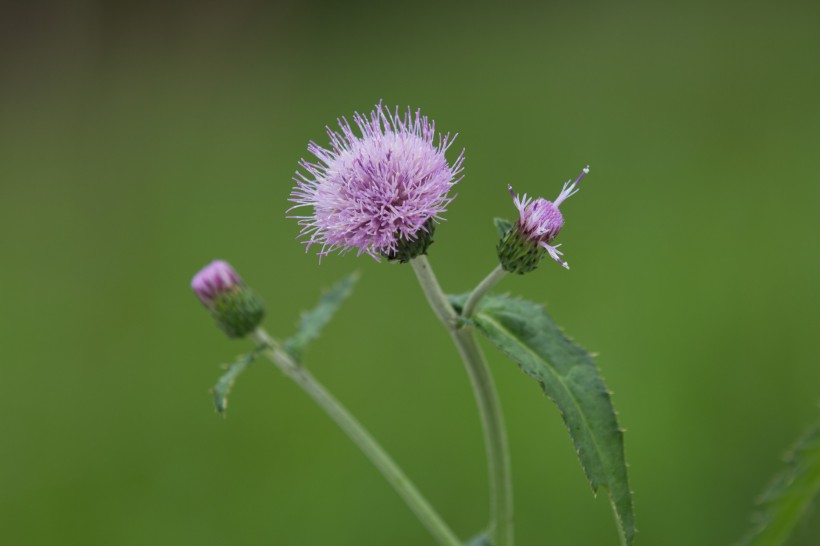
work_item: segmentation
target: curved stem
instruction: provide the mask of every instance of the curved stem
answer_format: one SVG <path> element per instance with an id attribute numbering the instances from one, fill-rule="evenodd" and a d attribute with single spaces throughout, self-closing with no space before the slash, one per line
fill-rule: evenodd
<path id="1" fill-rule="evenodd" d="M 513 546 L 513 511 L 512 484 L 509 455 L 505 430 L 497 393 L 488 367 L 475 337 L 473 328 L 469 325 L 458 327 L 459 318 L 440 286 L 426 257 L 421 255 L 410 261 L 425 295 L 434 312 L 450 333 L 463 360 L 471 382 L 482 422 L 488 465 L 490 500 L 490 543 L 494 546 Z"/>
<path id="2" fill-rule="evenodd" d="M 477 305 L 486 293 L 490 290 L 501 280 L 508 274 L 500 264 L 494 268 L 476 287 L 469 296 L 464 306 L 461 314 L 463 318 L 470 318 L 475 311 Z"/>
<path id="3" fill-rule="evenodd" d="M 277 367 L 304 390 L 352 440 L 392 486 L 431 534 L 440 546 L 462 546 L 461 542 L 400 468 L 368 432 L 349 412 L 345 407 L 322 386 L 310 372 L 296 363 L 269 335 L 264 329 L 258 328 L 253 334 L 256 341 L 266 347 L 265 353 Z"/>

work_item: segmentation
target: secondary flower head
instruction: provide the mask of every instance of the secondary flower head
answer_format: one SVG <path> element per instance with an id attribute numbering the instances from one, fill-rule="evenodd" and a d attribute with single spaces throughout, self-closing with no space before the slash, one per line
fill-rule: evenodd
<path id="1" fill-rule="evenodd" d="M 227 262 L 221 260 L 217 260 L 212 262 L 200 270 L 192 279 L 191 286 L 197 296 L 206 307 L 211 307 L 215 301 L 216 297 L 223 293 L 227 292 L 242 284 L 242 280 L 234 270 Z"/>
<path id="2" fill-rule="evenodd" d="M 244 284 L 239 276 L 227 262 L 221 260 L 217 260 L 202 268 L 193 278 L 191 284 L 192 289 L 200 300 L 211 313 L 220 328 L 230 337 L 243 337 L 254 330 L 261 322 L 264 315 L 264 304 L 255 292 Z"/>
<path id="3" fill-rule="evenodd" d="M 570 266 L 560 257 L 564 254 L 558 250 L 559 245 L 551 245 L 552 240 L 556 238 L 565 223 L 559 207 L 566 199 L 577 193 L 579 183 L 589 171 L 589 166 L 586 166 L 576 180 L 566 182 L 557 198 L 552 202 L 542 198 L 533 199 L 525 194 L 521 197 L 515 195 L 511 185 L 507 185 L 520 215 L 518 221 L 503 236 L 498 245 L 499 258 L 504 269 L 510 272 L 525 273 L 535 269 L 545 252 L 568 270 Z"/>
<path id="4" fill-rule="evenodd" d="M 366 253 L 378 260 L 380 256 L 405 261 L 425 252 L 430 243 L 435 221 L 439 220 L 454 197 L 450 195 L 451 187 L 459 181 L 463 162 L 463 149 L 451 166 L 444 156 L 456 136 L 436 134 L 435 123 L 418 111 L 399 114 L 398 108 L 392 112 L 379 103 L 367 117 L 356 112 L 353 118 L 360 134 L 356 134 L 345 117 L 338 120 L 339 132 L 327 127 L 331 147 L 324 148 L 311 141 L 307 149 L 318 161 L 312 162 L 302 159 L 299 164 L 306 173 L 297 171 L 294 180 L 296 184 L 288 200 L 296 204 L 289 211 L 303 207 L 312 208 L 312 214 L 291 217 L 298 218 L 307 251 L 314 245 L 320 245 L 319 257 L 337 250 L 345 252 L 355 249 L 358 255 Z"/>

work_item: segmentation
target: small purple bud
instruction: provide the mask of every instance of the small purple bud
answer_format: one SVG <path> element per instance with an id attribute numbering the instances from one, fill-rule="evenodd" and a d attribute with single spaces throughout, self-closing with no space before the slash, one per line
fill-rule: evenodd
<path id="1" fill-rule="evenodd" d="M 192 279 L 191 286 L 198 298 L 209 310 L 220 328 L 230 337 L 236 338 L 245 336 L 253 331 L 261 322 L 264 315 L 264 305 L 261 299 L 253 290 L 245 286 L 241 279 L 231 266 L 226 261 L 216 260 L 203 268 Z"/>
<path id="2" fill-rule="evenodd" d="M 199 299 L 207 307 L 211 307 L 217 295 L 230 290 L 236 286 L 242 284 L 242 280 L 227 261 L 215 260 L 200 270 L 192 279 L 191 286 Z"/>
<path id="3" fill-rule="evenodd" d="M 568 270 L 570 266 L 561 258 L 562 254 L 557 245 L 550 244 L 559 234 L 564 224 L 564 220 L 559 208 L 562 203 L 578 191 L 578 184 L 589 171 L 589 166 L 586 166 L 574 182 L 569 181 L 564 184 L 561 192 L 554 202 L 541 198 L 533 199 L 525 194 L 521 197 L 515 195 L 511 185 L 507 185 L 520 215 L 518 221 L 502 237 L 497 246 L 500 261 L 503 268 L 508 271 L 521 274 L 534 270 L 538 265 L 545 252 Z"/>

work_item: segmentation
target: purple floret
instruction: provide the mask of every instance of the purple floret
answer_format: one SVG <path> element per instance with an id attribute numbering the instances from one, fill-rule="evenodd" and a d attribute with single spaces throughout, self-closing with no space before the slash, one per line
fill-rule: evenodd
<path id="1" fill-rule="evenodd" d="M 399 240 L 413 241 L 427 229 L 424 225 L 431 219 L 438 221 L 454 197 L 449 195 L 453 185 L 460 181 L 463 161 L 463 149 L 451 167 L 446 161 L 445 153 L 456 138 L 436 133 L 434 123 L 417 111 L 413 114 L 409 109 L 401 116 L 397 109 L 392 113 L 379 103 L 368 117 L 355 113 L 354 121 L 361 135 L 356 134 L 346 119 L 337 120 L 341 131 L 326 129 L 331 142 L 329 150 L 310 141 L 307 150 L 318 159 L 315 163 L 302 159 L 299 164 L 306 173 L 297 171 L 294 179 L 296 183 L 289 200 L 295 204 L 289 211 L 303 207 L 312 207 L 312 214 L 292 217 L 298 218 L 307 251 L 313 245 L 320 245 L 319 257 L 337 250 L 345 253 L 355 248 L 358 255 L 366 253 L 376 258 L 396 252 Z"/>
<path id="2" fill-rule="evenodd" d="M 521 214 L 516 226 L 526 238 L 544 248 L 552 258 L 568 270 L 570 266 L 560 257 L 564 254 L 558 250 L 559 245 L 549 245 L 551 241 L 557 237 L 564 223 L 559 207 L 565 200 L 579 191 L 578 184 L 589 171 L 589 166 L 586 166 L 574 183 L 569 181 L 564 184 L 561 192 L 553 203 L 542 198 L 533 199 L 525 194 L 521 197 L 515 195 L 511 185 L 508 185 L 508 189 L 513 197 L 515 205 Z"/>
<path id="3" fill-rule="evenodd" d="M 191 286 L 197 296 L 204 305 L 210 307 L 216 297 L 220 294 L 232 289 L 236 286 L 242 284 L 241 279 L 228 262 L 217 260 L 212 262 L 200 270 L 192 279 Z"/>

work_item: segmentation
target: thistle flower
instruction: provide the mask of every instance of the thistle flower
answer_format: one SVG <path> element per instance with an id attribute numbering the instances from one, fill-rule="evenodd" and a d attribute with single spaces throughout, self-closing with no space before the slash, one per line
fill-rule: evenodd
<path id="1" fill-rule="evenodd" d="M 459 181 L 463 162 L 463 150 L 451 166 L 444 156 L 456 137 L 435 132 L 435 124 L 417 110 L 413 115 L 409 109 L 402 115 L 383 107 L 381 101 L 367 117 L 356 112 L 353 118 L 361 136 L 356 134 L 345 117 L 338 120 L 340 132 L 327 128 L 330 144 L 329 150 L 310 141 L 307 150 L 318 159 L 314 163 L 303 159 L 298 163 L 306 173 L 297 171 L 289 201 L 296 204 L 287 211 L 305 207 L 313 208 L 311 214 L 294 216 L 302 227 L 300 236 L 305 238 L 306 251 L 318 244 L 320 258 L 338 249 L 344 253 L 356 248 L 357 255 L 368 254 L 378 260 L 380 256 L 404 262 L 425 252 L 430 243 L 434 227 L 454 197 L 449 195 L 452 186 Z"/>
<path id="2" fill-rule="evenodd" d="M 217 260 L 202 268 L 193 278 L 191 284 L 192 289 L 203 304 L 210 311 L 218 326 L 230 337 L 243 337 L 251 332 L 260 324 L 264 314 L 264 304 L 257 294 L 251 289 L 245 286 L 241 279 L 231 266 L 225 261 Z"/>
<path id="3" fill-rule="evenodd" d="M 568 270 L 570 266 L 560 257 L 564 254 L 558 250 L 559 245 L 550 244 L 558 235 L 564 224 L 564 220 L 559 208 L 562 203 L 578 191 L 578 184 L 589 171 L 589 166 L 586 166 L 574 182 L 567 181 L 555 201 L 551 202 L 542 198 L 533 199 L 525 194 L 521 197 L 515 194 L 510 184 L 508 189 L 520 214 L 518 221 L 503 235 L 497 246 L 498 254 L 502 267 L 507 271 L 521 274 L 534 270 L 537 266 L 545 252 Z"/>

